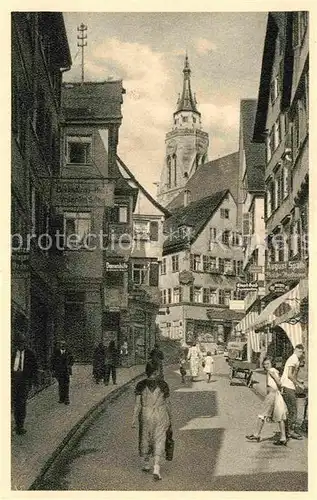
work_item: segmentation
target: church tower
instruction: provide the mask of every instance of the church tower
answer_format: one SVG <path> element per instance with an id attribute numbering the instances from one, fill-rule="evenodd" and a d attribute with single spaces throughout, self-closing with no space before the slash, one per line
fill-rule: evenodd
<path id="1" fill-rule="evenodd" d="M 166 134 L 166 150 L 165 159 L 158 188 L 158 200 L 163 206 L 167 206 L 172 199 L 182 190 L 189 179 L 200 165 L 208 161 L 207 155 L 209 142 L 207 133 L 202 131 L 201 120 L 201 115 L 197 108 L 196 96 L 192 94 L 191 85 L 191 71 L 187 54 L 186 54 L 183 72 L 183 86 L 182 93 L 177 102 L 177 108 L 173 115 L 173 123 L 172 130 Z"/>

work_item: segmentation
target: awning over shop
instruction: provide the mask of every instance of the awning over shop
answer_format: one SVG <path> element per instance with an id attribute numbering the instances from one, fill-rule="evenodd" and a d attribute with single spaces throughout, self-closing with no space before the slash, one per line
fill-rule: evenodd
<path id="1" fill-rule="evenodd" d="M 267 326 L 276 326 L 299 315 L 300 313 L 300 300 L 299 283 L 297 286 L 288 292 L 270 302 L 266 308 L 262 312 L 255 321 L 252 326 L 252 329 L 258 330 Z"/>
<path id="2" fill-rule="evenodd" d="M 287 322 L 284 322 L 279 325 L 284 330 L 292 344 L 293 348 L 294 347 L 298 344 L 302 344 L 302 327 L 300 322 L 295 323 L 295 324 Z"/>
<path id="3" fill-rule="evenodd" d="M 243 318 L 235 328 L 235 331 L 238 332 L 247 333 L 249 337 L 252 350 L 255 352 L 260 352 L 260 334 L 255 332 L 255 331 L 252 325 L 253 325 L 256 320 L 257 316 L 258 318 L 258 313 L 254 311 L 251 311 Z"/>

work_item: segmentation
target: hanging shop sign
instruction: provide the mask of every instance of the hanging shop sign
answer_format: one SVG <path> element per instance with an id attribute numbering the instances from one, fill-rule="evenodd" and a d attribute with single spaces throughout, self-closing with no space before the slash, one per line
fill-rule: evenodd
<path id="1" fill-rule="evenodd" d="M 236 284 L 236 291 L 254 291 L 258 290 L 259 287 L 258 282 L 239 282 L 237 283 Z"/>
<path id="2" fill-rule="evenodd" d="M 306 261 L 289 261 L 286 262 L 271 263 L 267 265 L 265 275 L 268 280 L 280 279 L 284 279 L 289 280 L 306 278 L 308 273 Z"/>
<path id="3" fill-rule="evenodd" d="M 275 283 L 269 286 L 269 291 L 275 293 L 284 293 L 289 290 L 289 286 L 283 283 Z"/>
<path id="4" fill-rule="evenodd" d="M 106 262 L 106 271 L 109 272 L 119 272 L 128 271 L 128 263 L 124 262 L 118 263 L 114 263 Z"/>

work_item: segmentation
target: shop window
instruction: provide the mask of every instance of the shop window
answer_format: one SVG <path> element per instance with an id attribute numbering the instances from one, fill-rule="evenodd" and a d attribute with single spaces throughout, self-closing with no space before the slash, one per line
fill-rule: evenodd
<path id="1" fill-rule="evenodd" d="M 92 163 L 92 136 L 81 136 L 67 136 L 67 153 L 66 151 L 67 159 L 67 163 L 70 164 L 84 165 Z"/>
<path id="2" fill-rule="evenodd" d="M 89 245 L 89 235 L 91 231 L 91 212 L 84 213 L 84 212 L 79 213 L 75 212 L 64 212 L 64 231 L 66 239 L 67 249 L 78 249 L 84 246 Z"/>

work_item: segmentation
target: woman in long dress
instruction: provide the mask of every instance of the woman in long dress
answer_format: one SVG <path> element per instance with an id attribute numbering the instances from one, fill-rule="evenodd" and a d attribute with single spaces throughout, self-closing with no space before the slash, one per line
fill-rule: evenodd
<path id="1" fill-rule="evenodd" d="M 153 479 L 157 480 L 161 480 L 160 469 L 160 461 L 165 451 L 166 433 L 171 426 L 171 414 L 169 398 L 170 393 L 168 384 L 160 377 L 160 370 L 157 363 L 149 362 L 146 366 L 146 372 L 147 378 L 139 382 L 136 387 L 135 392 L 136 398 L 132 426 L 136 427 L 137 418 L 139 422 L 139 451 L 140 455 L 143 459 L 142 470 L 147 472 L 150 471 L 150 457 L 154 457 Z"/>
<path id="2" fill-rule="evenodd" d="M 266 376 L 267 394 L 263 403 L 263 408 L 261 413 L 258 417 L 258 423 L 256 432 L 245 437 L 250 441 L 255 441 L 260 442 L 261 438 L 261 432 L 266 421 L 271 421 L 279 423 L 280 435 L 280 439 L 273 443 L 276 445 L 286 445 L 287 443 L 285 428 L 285 423 L 287 416 L 287 409 L 284 400 L 280 391 L 281 383 L 278 371 L 272 367 L 271 358 L 267 357 L 263 361 L 263 367 L 266 372 Z"/>
<path id="3" fill-rule="evenodd" d="M 189 349 L 187 359 L 189 360 L 190 368 L 190 372 L 192 379 L 193 380 L 195 379 L 194 378 L 198 376 L 200 363 L 201 356 L 201 352 L 199 348 L 196 344 L 196 342 L 193 342 L 191 347 Z"/>

